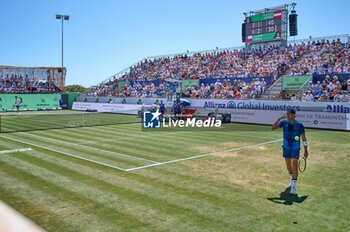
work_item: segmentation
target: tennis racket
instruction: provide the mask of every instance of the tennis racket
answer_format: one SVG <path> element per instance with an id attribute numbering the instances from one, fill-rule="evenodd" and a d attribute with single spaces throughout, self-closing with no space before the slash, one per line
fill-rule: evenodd
<path id="1" fill-rule="evenodd" d="M 298 168 L 301 173 L 305 172 L 307 165 L 307 158 L 303 157 L 302 159 L 299 159 L 298 164 Z"/>

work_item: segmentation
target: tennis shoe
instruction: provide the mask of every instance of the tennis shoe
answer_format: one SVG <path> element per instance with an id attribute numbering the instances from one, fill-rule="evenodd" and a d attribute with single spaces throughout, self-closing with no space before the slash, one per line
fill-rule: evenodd
<path id="1" fill-rule="evenodd" d="M 294 195 L 298 194 L 296 192 L 296 186 L 291 186 L 290 194 Z"/>

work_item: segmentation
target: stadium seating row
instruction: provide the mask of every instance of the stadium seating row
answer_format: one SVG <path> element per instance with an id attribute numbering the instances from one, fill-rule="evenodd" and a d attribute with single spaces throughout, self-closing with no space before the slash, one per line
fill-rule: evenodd
<path id="1" fill-rule="evenodd" d="M 7 74 L 5 75 L 0 75 L 0 93 L 54 93 L 61 92 L 59 88 L 53 84 L 49 84 L 48 82 L 44 82 L 36 79 L 35 80 L 31 80 L 26 76 L 24 77 L 13 74 L 9 75 Z"/>

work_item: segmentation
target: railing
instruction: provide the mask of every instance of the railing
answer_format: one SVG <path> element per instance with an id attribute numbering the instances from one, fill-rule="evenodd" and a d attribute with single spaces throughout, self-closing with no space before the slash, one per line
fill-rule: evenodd
<path id="1" fill-rule="evenodd" d="M 312 81 L 313 75 L 311 75 L 309 79 L 300 87 L 299 92 L 299 99 L 301 99 L 303 93 L 307 87 L 307 83 L 308 84 L 311 79 Z"/>
<path id="2" fill-rule="evenodd" d="M 304 39 L 291 40 L 287 43 L 290 44 L 297 44 L 311 42 L 317 41 L 330 40 L 330 41 L 340 39 L 341 42 L 344 43 L 349 43 L 350 41 L 350 34 L 342 34 L 340 35 L 325 36 L 317 37 L 311 37 Z"/>
<path id="3" fill-rule="evenodd" d="M 269 88 L 267 92 L 268 92 L 268 99 L 271 99 L 273 97 L 269 94 L 271 93 L 271 88 L 272 90 L 273 86 L 274 88 L 277 83 L 281 83 L 282 81 L 282 77 L 285 75 L 283 75 L 273 83 Z"/>

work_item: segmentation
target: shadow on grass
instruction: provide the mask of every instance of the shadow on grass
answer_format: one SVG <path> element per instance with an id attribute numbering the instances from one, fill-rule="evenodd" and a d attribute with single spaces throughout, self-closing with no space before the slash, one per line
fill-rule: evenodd
<path id="1" fill-rule="evenodd" d="M 308 195 L 299 197 L 297 194 L 295 195 L 290 194 L 290 187 L 287 187 L 284 191 L 280 193 L 280 197 L 270 198 L 266 198 L 269 200 L 275 203 L 280 204 L 289 205 L 293 205 L 293 203 L 301 203 L 305 201 L 308 197 Z"/>

